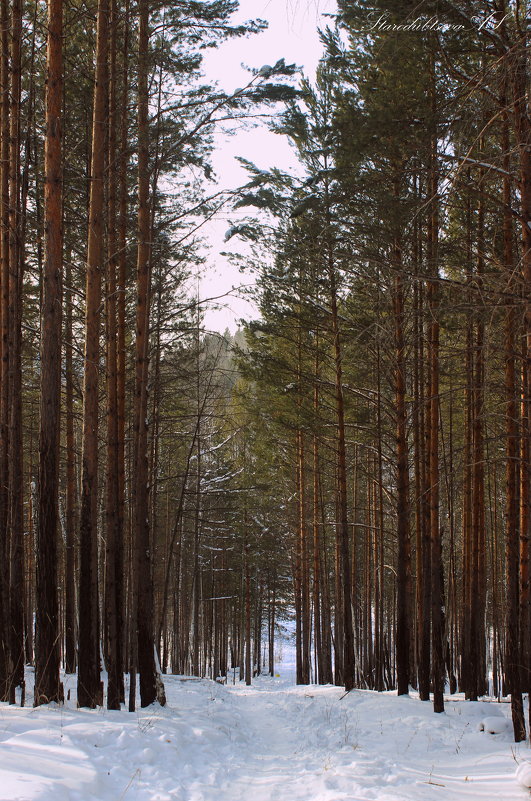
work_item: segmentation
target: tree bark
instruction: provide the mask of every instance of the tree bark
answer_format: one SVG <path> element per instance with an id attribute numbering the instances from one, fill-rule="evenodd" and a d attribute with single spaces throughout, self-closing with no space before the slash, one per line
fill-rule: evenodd
<path id="1" fill-rule="evenodd" d="M 59 643 L 57 573 L 58 500 L 60 415 L 62 284 L 63 235 L 62 226 L 62 48 L 63 43 L 62 0 L 48 0 L 48 39 L 47 62 L 44 226 L 45 253 L 43 298 L 41 332 L 41 393 L 40 412 L 38 525 L 37 530 L 36 620 L 35 705 L 61 700 L 61 689 L 59 679 L 60 656 Z"/>
<path id="2" fill-rule="evenodd" d="M 431 140 L 430 171 L 428 189 L 431 207 L 428 224 L 427 258 L 429 271 L 435 280 L 428 282 L 427 295 L 430 318 L 428 340 L 428 355 L 430 370 L 429 415 L 428 421 L 429 443 L 428 455 L 430 532 L 431 548 L 431 602 L 432 640 L 432 679 L 434 712 L 444 712 L 444 632 L 445 628 L 444 611 L 444 577 L 442 555 L 442 536 L 439 517 L 439 340 L 440 332 L 439 319 L 438 276 L 438 237 L 439 233 L 437 148 L 436 91 L 434 66 L 432 62 L 432 74 L 431 99 L 433 119 L 433 129 Z"/>
<path id="3" fill-rule="evenodd" d="M 396 427 L 397 501 L 397 531 L 398 547 L 397 570 L 397 612 L 396 657 L 398 695 L 409 694 L 410 633 L 411 553 L 409 521 L 409 474 L 407 432 L 406 387 L 405 358 L 403 280 L 401 273 L 401 255 L 400 246 L 397 242 L 394 248 L 394 263 L 396 271 L 393 298 L 395 329 L 395 342 L 396 362 L 395 369 Z"/>
<path id="4" fill-rule="evenodd" d="M 106 646 L 105 651 L 108 677 L 107 708 L 120 710 L 122 669 L 118 635 L 118 628 L 121 615 L 121 595 L 119 591 L 120 576 L 122 569 L 119 558 L 121 551 L 121 536 L 119 506 L 119 456 L 118 433 L 117 360 L 117 305 L 116 301 L 117 239 L 117 153 L 116 130 L 117 125 L 116 60 L 116 36 L 117 32 L 116 11 L 116 1 L 112 0 L 110 14 L 109 67 L 108 160 L 108 239 L 107 274 L 105 307 L 106 311 L 106 367 L 107 433 L 106 494 L 105 503 L 105 619 Z"/>
<path id="5" fill-rule="evenodd" d="M 77 507 L 76 462 L 74 421 L 73 352 L 73 341 L 72 310 L 73 294 L 71 290 L 72 274 L 69 258 L 66 265 L 65 278 L 66 282 L 65 337 L 65 405 L 66 429 L 66 507 L 65 512 L 66 522 L 65 589 L 65 672 L 73 675 L 76 670 L 76 587 L 75 578 L 76 550 L 75 534 L 77 525 L 76 511 Z"/>
<path id="6" fill-rule="evenodd" d="M 529 513 L 530 476 L 529 469 L 531 426 L 531 307 L 528 296 L 531 283 L 531 230 L 529 224 L 531 217 L 531 122 L 527 113 L 529 91 L 527 57 L 527 37 L 523 37 L 519 45 L 510 52 L 507 66 L 508 76 L 512 84 L 513 104 L 513 121 L 519 160 L 520 216 L 522 223 L 522 272 L 523 294 L 526 299 L 524 308 L 521 425 L 520 456 L 520 503 L 519 528 L 507 532 L 506 551 L 507 573 L 507 619 L 506 680 L 511 697 L 512 716 L 515 743 L 525 739 L 525 725 L 522 700 L 522 681 L 520 637 L 521 619 L 519 575 L 520 561 L 518 534 L 522 543 L 528 540 L 531 517 Z"/>
<path id="7" fill-rule="evenodd" d="M 21 119 L 20 107 L 21 93 L 22 25 L 22 0 L 14 0 L 12 7 L 11 42 L 10 153 L 9 179 L 10 189 L 9 229 L 10 315 L 9 371 L 10 423 L 9 443 L 10 459 L 9 493 L 10 499 L 10 587 L 11 597 L 10 612 L 11 634 L 10 641 L 12 676 L 10 683 L 10 701 L 15 703 L 15 686 L 24 687 L 24 622 L 23 603 L 24 593 L 23 536 L 24 521 L 23 502 L 22 380 L 21 352 L 22 348 L 22 285 L 23 277 L 20 163 L 21 139 L 20 135 Z"/>
<path id="8" fill-rule="evenodd" d="M 147 414 L 148 410 L 147 393 L 149 354 L 150 287 L 151 259 L 150 251 L 151 233 L 151 223 L 149 188 L 149 125 L 148 116 L 149 104 L 148 81 L 149 19 L 149 0 L 140 0 L 138 7 L 139 21 L 138 48 L 138 234 L 137 257 L 137 298 L 135 352 L 136 365 L 135 378 L 134 433 L 134 525 L 136 576 L 135 588 L 138 604 L 136 624 L 137 628 L 138 667 L 140 674 L 140 688 L 141 706 L 146 707 L 157 699 L 157 678 L 154 654 L 154 637 L 152 560 L 149 523 L 147 438 L 148 430 Z"/>
<path id="9" fill-rule="evenodd" d="M 9 98 L 10 94 L 8 57 L 9 51 L 9 20 L 7 0 L 1 0 L 0 7 L 1 44 L 0 65 L 1 98 L 0 145 L 0 226 L 1 302 L 1 333 L 0 414 L 0 600 L 0 700 L 8 700 L 11 668 L 10 663 L 9 630 L 9 543 L 8 522 L 9 500 L 8 490 L 9 486 L 9 292 L 9 136 L 10 132 L 9 119 Z"/>
<path id="10" fill-rule="evenodd" d="M 97 15 L 95 87 L 94 93 L 88 243 L 87 256 L 85 328 L 83 436 L 82 476 L 80 521 L 79 649 L 78 686 L 78 706 L 92 708 L 102 703 L 100 677 L 99 633 L 97 501 L 98 497 L 98 405 L 101 299 L 101 283 L 104 270 L 104 179 L 107 103 L 107 66 L 109 38 L 109 0 L 99 0 Z"/>

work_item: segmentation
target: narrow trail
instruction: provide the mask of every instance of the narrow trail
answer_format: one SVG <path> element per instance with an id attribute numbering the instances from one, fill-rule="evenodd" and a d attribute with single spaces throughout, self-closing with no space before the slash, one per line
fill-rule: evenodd
<path id="1" fill-rule="evenodd" d="M 266 691 L 251 688 L 239 689 L 231 692 L 239 731 L 246 734 L 244 743 L 237 743 L 228 766 L 222 767 L 222 781 L 217 788 L 206 788 L 203 796 L 199 795 L 197 800 L 213 801 L 219 798 L 220 789 L 236 801 L 249 798 L 249 788 L 252 787 L 253 801 L 288 799 L 308 799 L 308 777 L 316 791 L 318 785 L 326 784 L 327 763 L 330 757 L 326 741 L 319 747 L 310 745 L 304 725 L 305 712 L 312 699 L 309 693 L 298 693 L 292 698 L 288 712 L 285 703 L 285 691 Z"/>

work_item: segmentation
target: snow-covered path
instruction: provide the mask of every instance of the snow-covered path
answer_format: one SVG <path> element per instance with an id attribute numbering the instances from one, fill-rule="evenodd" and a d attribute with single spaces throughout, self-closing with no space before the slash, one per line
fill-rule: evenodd
<path id="1" fill-rule="evenodd" d="M 240 684 L 224 687 L 209 681 L 166 676 L 167 708 L 152 707 L 136 713 L 76 710 L 74 691 L 70 705 L 37 709 L 0 706 L 0 800 L 5 801 L 225 801 L 465 801 L 524 801 L 530 794 L 514 780 L 518 763 L 531 759 L 528 746 L 512 744 L 508 722 L 509 705 L 486 702 L 468 703 L 458 697 L 448 701 L 446 714 L 434 716 L 429 705 L 412 698 L 398 698 L 392 694 L 355 691 L 342 698 L 342 691 L 334 687 L 297 687 L 287 678 L 260 678 L 250 689 Z M 495 736 L 478 729 L 485 718 L 494 718 Z"/>

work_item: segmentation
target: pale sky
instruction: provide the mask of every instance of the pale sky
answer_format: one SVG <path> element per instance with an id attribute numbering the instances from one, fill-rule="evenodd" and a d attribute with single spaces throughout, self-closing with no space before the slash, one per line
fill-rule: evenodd
<path id="1" fill-rule="evenodd" d="M 312 79 L 322 51 L 317 32 L 317 27 L 324 28 L 332 22 L 322 14 L 335 12 L 336 6 L 335 0 L 240 0 L 240 8 L 233 21 L 238 22 L 254 18 L 261 18 L 269 21 L 269 29 L 263 33 L 244 39 L 231 41 L 205 56 L 204 67 L 207 78 L 216 79 L 224 90 L 231 91 L 246 84 L 250 77 L 240 64 L 259 68 L 265 64 L 273 65 L 281 57 L 288 63 L 295 63 L 303 68 L 304 73 Z M 264 168 L 276 166 L 286 170 L 298 168 L 296 159 L 288 143 L 284 138 L 269 132 L 262 126 L 249 131 L 238 132 L 231 137 L 218 136 L 219 142 L 213 161 L 220 188 L 234 188 L 246 181 L 246 173 L 235 159 L 238 154 Z M 224 244 L 223 237 L 229 226 L 229 219 L 236 220 L 242 213 L 231 213 L 228 209 L 219 213 L 205 229 L 210 248 L 200 290 L 202 298 L 219 296 L 244 283 L 250 283 L 250 276 L 241 274 L 220 255 L 220 251 L 244 251 L 245 246 L 236 237 Z M 224 306 L 220 309 L 207 311 L 205 322 L 208 329 L 236 331 L 238 318 L 256 317 L 256 311 L 249 303 L 234 294 L 218 302 Z"/>

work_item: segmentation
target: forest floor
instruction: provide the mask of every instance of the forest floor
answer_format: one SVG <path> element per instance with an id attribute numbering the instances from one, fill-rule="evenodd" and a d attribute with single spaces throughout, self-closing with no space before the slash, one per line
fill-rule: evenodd
<path id="1" fill-rule="evenodd" d="M 457 696 L 447 701 L 445 714 L 434 715 L 429 704 L 414 698 L 397 698 L 395 694 L 356 690 L 345 696 L 340 687 L 294 686 L 292 670 L 280 668 L 278 677 L 260 677 L 248 688 L 241 683 L 225 686 L 209 681 L 173 676 L 164 677 L 168 701 L 166 708 L 155 706 L 133 713 L 75 709 L 75 676 L 65 677 L 65 691 L 71 690 L 71 699 L 62 707 L 0 707 L 0 799 L 8 801 L 81 801 L 362 801 L 488 801 L 523 801 L 530 792 L 517 782 L 516 772 L 531 761 L 527 744 L 514 745 L 509 726 L 509 704 L 485 701 L 470 703 Z M 484 722 L 496 734 L 479 730 Z"/>

